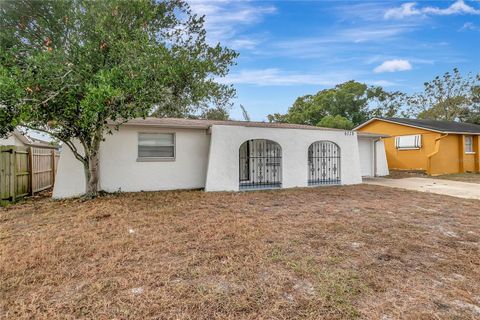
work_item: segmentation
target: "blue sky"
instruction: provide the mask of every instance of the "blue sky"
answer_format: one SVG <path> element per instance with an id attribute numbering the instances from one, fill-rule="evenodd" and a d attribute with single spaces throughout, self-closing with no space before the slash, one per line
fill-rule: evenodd
<path id="1" fill-rule="evenodd" d="M 242 119 L 238 105 L 243 103 L 254 120 L 265 120 L 267 114 L 277 112 L 285 113 L 296 97 L 318 91 L 352 79 L 374 85 L 382 85 L 388 90 L 399 90 L 410 93 L 420 91 L 423 83 L 457 66 L 462 72 L 480 72 L 480 1 L 428 1 L 408 2 L 386 1 L 276 1 L 190 0 L 194 12 L 205 15 L 208 41 L 212 43 L 218 42 L 240 52 L 237 64 L 222 82 L 233 84 L 238 91 L 231 117 Z"/>

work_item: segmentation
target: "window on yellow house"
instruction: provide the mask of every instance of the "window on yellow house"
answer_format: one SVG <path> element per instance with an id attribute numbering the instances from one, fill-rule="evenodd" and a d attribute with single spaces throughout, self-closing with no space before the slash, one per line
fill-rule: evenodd
<path id="1" fill-rule="evenodd" d="M 465 141 L 464 139 L 465 145 L 465 153 L 473 153 L 473 137 L 471 136 L 465 136 Z"/>
<path id="2" fill-rule="evenodd" d="M 421 147 L 421 135 L 408 135 L 406 136 L 399 136 L 395 137 L 395 147 L 399 150 L 413 150 L 420 149 Z"/>

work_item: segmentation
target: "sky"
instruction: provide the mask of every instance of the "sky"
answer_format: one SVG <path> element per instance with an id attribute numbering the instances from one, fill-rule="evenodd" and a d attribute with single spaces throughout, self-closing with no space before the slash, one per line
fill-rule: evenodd
<path id="1" fill-rule="evenodd" d="M 264 121 L 269 113 L 285 113 L 297 97 L 331 87 L 349 80 L 354 80 L 373 85 L 381 85 L 387 90 L 398 90 L 409 93 L 422 91 L 423 83 L 456 67 L 463 73 L 480 73 L 480 0 L 468 1 L 424 1 L 412 2 L 390 1 L 293 1 L 189 0 L 193 12 L 205 15 L 205 26 L 207 30 L 207 40 L 212 44 L 220 43 L 237 51 L 240 55 L 227 77 L 217 80 L 223 83 L 233 84 L 237 93 L 231 113 L 233 119 L 242 119 L 240 104 L 245 107 L 253 120 Z"/>

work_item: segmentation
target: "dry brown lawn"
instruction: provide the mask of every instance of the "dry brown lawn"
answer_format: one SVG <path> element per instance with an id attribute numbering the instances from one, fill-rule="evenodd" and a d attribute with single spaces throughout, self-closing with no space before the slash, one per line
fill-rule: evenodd
<path id="1" fill-rule="evenodd" d="M 0 209 L 0 319 L 69 319 L 348 319 L 357 318 L 380 319 L 480 319 L 480 201 L 366 185 L 354 186 L 234 193 L 206 193 L 198 191 L 115 194 L 90 201 L 70 200 L 66 201 L 36 200 Z"/>

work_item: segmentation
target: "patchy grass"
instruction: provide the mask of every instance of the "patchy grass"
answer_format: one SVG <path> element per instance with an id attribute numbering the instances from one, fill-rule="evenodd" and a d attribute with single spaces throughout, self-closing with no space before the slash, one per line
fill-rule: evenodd
<path id="1" fill-rule="evenodd" d="M 384 319 L 408 318 L 415 319 L 478 319 L 480 314 L 480 202 L 369 185 L 237 193 L 167 192 L 110 195 L 91 201 L 70 200 L 66 201 L 38 200 L 0 209 L 0 318 L 10 318 L 181 319 L 320 319 L 344 319 L 361 318 Z"/>

